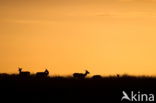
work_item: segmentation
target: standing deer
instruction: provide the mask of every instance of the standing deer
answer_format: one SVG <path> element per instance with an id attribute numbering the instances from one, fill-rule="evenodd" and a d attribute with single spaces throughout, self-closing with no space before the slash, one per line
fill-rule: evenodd
<path id="1" fill-rule="evenodd" d="M 26 76 L 30 76 L 30 72 L 28 71 L 22 71 L 22 68 L 18 68 L 20 69 L 17 71 L 19 71 L 19 75 L 25 77 Z"/>
<path id="2" fill-rule="evenodd" d="M 74 73 L 73 76 L 75 78 L 85 78 L 87 75 L 88 74 L 90 73 L 86 70 L 87 71 L 83 74 L 84 73 Z"/>
<path id="3" fill-rule="evenodd" d="M 47 69 L 43 72 L 38 72 L 37 71 L 36 76 L 41 77 L 47 77 L 49 75 L 49 71 Z"/>

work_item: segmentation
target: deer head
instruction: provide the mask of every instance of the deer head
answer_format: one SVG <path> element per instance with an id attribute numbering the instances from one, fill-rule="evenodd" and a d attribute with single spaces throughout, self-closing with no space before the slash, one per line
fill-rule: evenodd
<path id="1" fill-rule="evenodd" d="M 19 70 L 17 71 L 21 72 L 22 70 L 22 68 L 18 68 Z"/>
<path id="2" fill-rule="evenodd" d="M 48 74 L 49 74 L 49 72 L 46 68 L 45 73 Z"/>
<path id="3" fill-rule="evenodd" d="M 90 73 L 89 71 L 88 73 L 87 69 L 85 73 L 86 75 Z"/>

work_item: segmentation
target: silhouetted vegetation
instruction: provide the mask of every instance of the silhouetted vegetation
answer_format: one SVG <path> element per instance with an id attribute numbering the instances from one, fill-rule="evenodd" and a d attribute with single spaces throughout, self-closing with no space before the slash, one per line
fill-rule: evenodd
<path id="1" fill-rule="evenodd" d="M 156 79 L 155 77 L 145 76 L 134 76 L 124 75 L 116 76 L 118 75 L 113 76 L 103 77 L 99 75 L 95 75 L 91 77 L 81 79 L 83 78 L 80 77 L 76 78 L 72 76 L 71 77 L 51 76 L 53 77 L 47 76 L 38 76 L 35 74 L 33 74 L 29 76 L 22 76 L 19 74 L 0 74 L 0 78 L 1 98 L 5 100 L 6 102 L 11 100 L 12 101 L 18 102 L 22 103 L 25 102 L 29 103 L 31 101 L 36 103 L 43 102 L 41 103 L 46 103 L 48 102 L 53 103 L 54 101 L 61 102 L 71 102 L 76 103 L 74 102 L 82 103 L 86 102 L 86 103 L 90 102 L 101 103 L 119 103 L 122 95 L 123 90 L 128 92 L 132 91 L 149 92 L 156 93 Z M 125 101 L 125 103 L 129 102 Z"/>

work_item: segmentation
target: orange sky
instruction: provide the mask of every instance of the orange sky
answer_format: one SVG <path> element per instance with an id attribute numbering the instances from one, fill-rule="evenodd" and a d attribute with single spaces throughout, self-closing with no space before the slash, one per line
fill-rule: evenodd
<path id="1" fill-rule="evenodd" d="M 0 72 L 13 73 L 17 73 L 17 67 L 21 67 L 25 70 L 31 71 L 33 73 L 44 70 L 44 68 L 48 68 L 51 74 L 67 75 L 76 72 L 82 72 L 86 69 L 92 73 L 90 75 L 98 74 L 105 75 L 121 74 L 125 73 L 133 75 L 156 75 L 156 0 L 0 0 Z"/>

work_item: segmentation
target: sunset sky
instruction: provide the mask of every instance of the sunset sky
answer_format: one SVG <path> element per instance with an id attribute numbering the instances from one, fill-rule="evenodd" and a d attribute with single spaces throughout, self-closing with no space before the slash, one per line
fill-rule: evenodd
<path id="1" fill-rule="evenodd" d="M 0 0 L 0 73 L 18 73 L 17 68 L 22 67 L 26 71 L 30 71 L 33 73 L 40 71 L 44 71 L 45 68 L 48 68 L 51 74 L 64 75 L 69 75 L 75 72 L 83 72 L 86 68 L 92 75 L 96 74 L 107 75 L 122 74 L 126 73 L 132 75 L 156 75 L 156 0 Z"/>

